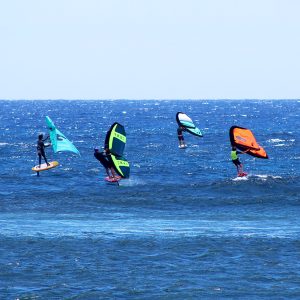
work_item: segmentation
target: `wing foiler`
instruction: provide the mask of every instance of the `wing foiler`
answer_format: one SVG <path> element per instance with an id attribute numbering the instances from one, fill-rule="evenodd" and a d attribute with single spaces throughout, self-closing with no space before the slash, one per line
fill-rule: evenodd
<path id="1" fill-rule="evenodd" d="M 109 149 L 110 153 L 111 153 L 110 158 L 116 172 L 123 178 L 129 178 L 130 170 L 130 166 L 128 161 L 123 156 L 124 149 L 126 144 L 126 134 L 124 126 L 123 126 L 117 122 L 112 125 L 110 129 L 107 133 L 105 141 L 105 145 L 104 147 Z"/>
<path id="2" fill-rule="evenodd" d="M 50 138 L 53 150 L 56 154 L 58 152 L 68 151 L 80 155 L 80 154 L 77 148 L 66 138 L 64 134 L 59 131 L 55 126 L 52 120 L 47 116 L 46 117 L 46 121 L 50 134 Z"/>
<path id="3" fill-rule="evenodd" d="M 229 133 L 230 137 L 231 145 L 236 146 L 239 150 L 244 151 L 248 150 L 246 153 L 255 157 L 267 159 L 268 157 L 267 153 L 266 152 L 263 147 L 260 146 L 257 142 L 251 130 L 250 130 L 246 128 L 236 126 L 232 126 Z"/>
<path id="4" fill-rule="evenodd" d="M 176 120 L 179 126 L 184 127 L 186 131 L 194 135 L 199 137 L 203 137 L 203 136 L 199 128 L 196 127 L 190 117 L 188 117 L 185 113 L 179 112 L 176 115 Z"/>

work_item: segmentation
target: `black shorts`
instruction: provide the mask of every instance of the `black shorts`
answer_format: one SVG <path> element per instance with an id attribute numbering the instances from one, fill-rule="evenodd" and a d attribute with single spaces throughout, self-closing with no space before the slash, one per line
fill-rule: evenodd
<path id="1" fill-rule="evenodd" d="M 232 160 L 233 163 L 237 166 L 241 165 L 241 161 L 240 163 L 239 159 L 235 159 L 237 160 Z"/>

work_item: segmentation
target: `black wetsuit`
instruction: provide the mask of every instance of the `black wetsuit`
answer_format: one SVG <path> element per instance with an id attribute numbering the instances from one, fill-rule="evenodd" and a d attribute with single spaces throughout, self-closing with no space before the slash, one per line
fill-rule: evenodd
<path id="1" fill-rule="evenodd" d="M 44 142 L 47 138 L 46 139 L 42 140 L 44 139 L 39 139 L 37 142 L 37 153 L 39 157 L 39 165 L 41 165 L 41 158 L 43 157 L 46 163 L 48 164 L 45 153 L 45 146 Z"/>
<path id="2" fill-rule="evenodd" d="M 107 169 L 107 168 L 111 168 L 113 167 L 112 164 L 107 155 L 105 152 L 95 152 L 94 155 L 97 160 L 103 165 L 103 167 Z"/>
<path id="3" fill-rule="evenodd" d="M 178 127 L 177 130 L 178 140 L 180 141 L 184 141 L 183 132 L 185 130 L 180 127 Z"/>

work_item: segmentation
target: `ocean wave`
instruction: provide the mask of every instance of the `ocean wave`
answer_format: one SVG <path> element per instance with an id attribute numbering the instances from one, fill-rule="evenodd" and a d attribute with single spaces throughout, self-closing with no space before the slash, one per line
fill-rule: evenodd
<path id="1" fill-rule="evenodd" d="M 1 224 L 0 233 L 0 237 L 37 237 L 41 238 L 68 237 L 87 238 L 85 237 L 104 238 L 119 238 L 125 236 L 137 236 L 145 238 L 154 237 L 161 239 L 172 238 L 195 237 L 207 237 L 220 238 L 237 237 L 256 238 L 260 237 L 269 238 L 290 238 L 295 239 L 299 238 L 300 227 L 296 224 L 292 226 L 282 223 L 281 219 L 249 220 L 245 219 L 235 220 L 218 220 L 218 215 L 214 218 L 185 219 L 155 218 L 148 218 L 134 217 L 124 214 L 110 219 L 101 217 L 101 215 L 91 215 L 88 220 L 84 216 L 78 215 L 58 215 L 54 218 L 49 219 L 45 213 L 38 216 L 31 214 L 21 218 L 17 215 L 10 214 L 10 217 L 6 224 Z M 26 227 L 26 231 L 21 229 Z"/>

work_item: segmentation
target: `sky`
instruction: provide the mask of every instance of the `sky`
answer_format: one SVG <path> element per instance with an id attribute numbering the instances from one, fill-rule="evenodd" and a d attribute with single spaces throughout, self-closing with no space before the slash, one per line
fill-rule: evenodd
<path id="1" fill-rule="evenodd" d="M 300 82 L 299 78 L 300 66 L 300 1 L 295 0 L 107 0 L 10 0 L 0 2 L 0 99 L 300 99 Z"/>

